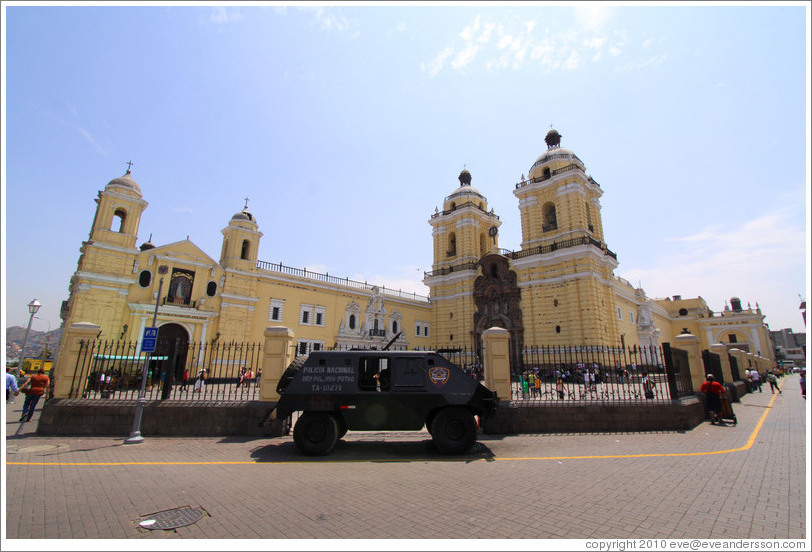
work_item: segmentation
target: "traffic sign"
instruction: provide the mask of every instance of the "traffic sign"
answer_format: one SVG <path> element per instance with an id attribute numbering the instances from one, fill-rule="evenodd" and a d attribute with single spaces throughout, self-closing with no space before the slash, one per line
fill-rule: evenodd
<path id="1" fill-rule="evenodd" d="M 154 327 L 145 327 L 144 329 L 142 341 L 141 351 L 150 353 L 155 352 L 158 334 L 158 328 Z"/>

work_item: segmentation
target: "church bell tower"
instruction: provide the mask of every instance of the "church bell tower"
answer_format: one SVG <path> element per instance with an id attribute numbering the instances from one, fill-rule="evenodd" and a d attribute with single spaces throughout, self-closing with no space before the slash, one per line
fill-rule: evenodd
<path id="1" fill-rule="evenodd" d="M 425 275 L 424 282 L 430 289 L 433 307 L 433 342 L 439 346 L 474 346 L 472 331 L 474 315 L 476 311 L 473 297 L 474 283 L 479 271 L 479 260 L 491 251 L 498 251 L 498 229 L 501 224 L 498 216 L 488 209 L 487 200 L 471 183 L 471 173 L 464 169 L 459 176 L 459 187 L 444 199 L 442 211 L 436 210 L 429 221 L 433 231 L 433 258 L 432 271 Z"/>

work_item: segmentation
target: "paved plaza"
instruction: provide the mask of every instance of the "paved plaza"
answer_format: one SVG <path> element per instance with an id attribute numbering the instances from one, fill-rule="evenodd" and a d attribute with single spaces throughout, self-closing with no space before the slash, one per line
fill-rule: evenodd
<path id="1" fill-rule="evenodd" d="M 782 379 L 783 395 L 753 392 L 734 404 L 738 425 L 714 426 L 707 421 L 687 432 L 481 436 L 474 450 L 463 457 L 445 457 L 434 451 L 427 432 L 389 433 L 349 432 L 327 458 L 309 458 L 298 455 L 291 438 L 146 438 L 141 445 L 125 445 L 122 438 L 37 437 L 34 432 L 36 422 L 18 423 L 23 395 L 6 408 L 5 539 L 647 539 L 808 539 L 807 404 L 800 394 L 797 374 Z M 172 530 L 148 530 L 139 525 L 152 514 L 185 507 L 205 513 L 195 522 Z"/>

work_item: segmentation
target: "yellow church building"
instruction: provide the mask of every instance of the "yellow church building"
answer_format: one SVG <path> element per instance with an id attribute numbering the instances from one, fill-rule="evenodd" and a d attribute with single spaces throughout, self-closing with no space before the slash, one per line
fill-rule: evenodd
<path id="1" fill-rule="evenodd" d="M 478 350 L 482 332 L 494 326 L 507 329 L 514 353 L 526 347 L 558 345 L 570 346 L 657 347 L 686 332 L 698 336 L 702 350 L 718 343 L 773 360 L 773 347 L 760 307 L 744 309 L 735 297 L 723 313 L 713 313 L 701 297 L 652 299 L 640 288 L 613 274 L 619 264 L 604 235 L 600 202 L 603 191 L 574 152 L 561 147 L 561 135 L 552 129 L 545 138 L 546 148 L 514 188 L 521 220 L 522 242 L 515 252 L 498 247 L 500 220 L 464 169 L 457 185 L 428 220 L 433 238 L 432 268 L 422 280 L 430 290 L 429 297 L 259 260 L 260 224 L 246 206 L 225 225 L 219 261 L 188 240 L 157 246 L 148 241 L 137 246 L 140 218 L 148 204 L 130 171 L 110 181 L 98 194 L 96 211 L 89 237 L 81 246 L 79 260 L 61 314 L 65 328 L 80 321 L 97 324 L 105 338 L 138 341 L 145 327 L 156 324 L 160 338 L 178 338 L 189 343 L 224 342 L 261 342 L 267 326 L 285 326 L 295 332 L 298 355 L 325 348 L 465 349 Z"/>

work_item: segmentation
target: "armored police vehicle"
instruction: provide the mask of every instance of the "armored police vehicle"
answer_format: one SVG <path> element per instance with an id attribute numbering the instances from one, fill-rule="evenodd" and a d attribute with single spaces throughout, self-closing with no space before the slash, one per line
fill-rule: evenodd
<path id="1" fill-rule="evenodd" d="M 277 388 L 280 398 L 276 407 L 278 420 L 298 411 L 302 412 L 293 429 L 294 442 L 301 452 L 310 455 L 326 455 L 348 430 L 419 430 L 426 426 L 437 449 L 444 454 L 458 454 L 467 451 L 476 442 L 477 424 L 475 416 L 488 417 L 495 413 L 499 400 L 497 395 L 438 353 L 422 351 L 318 351 L 297 359 L 284 371 Z"/>

